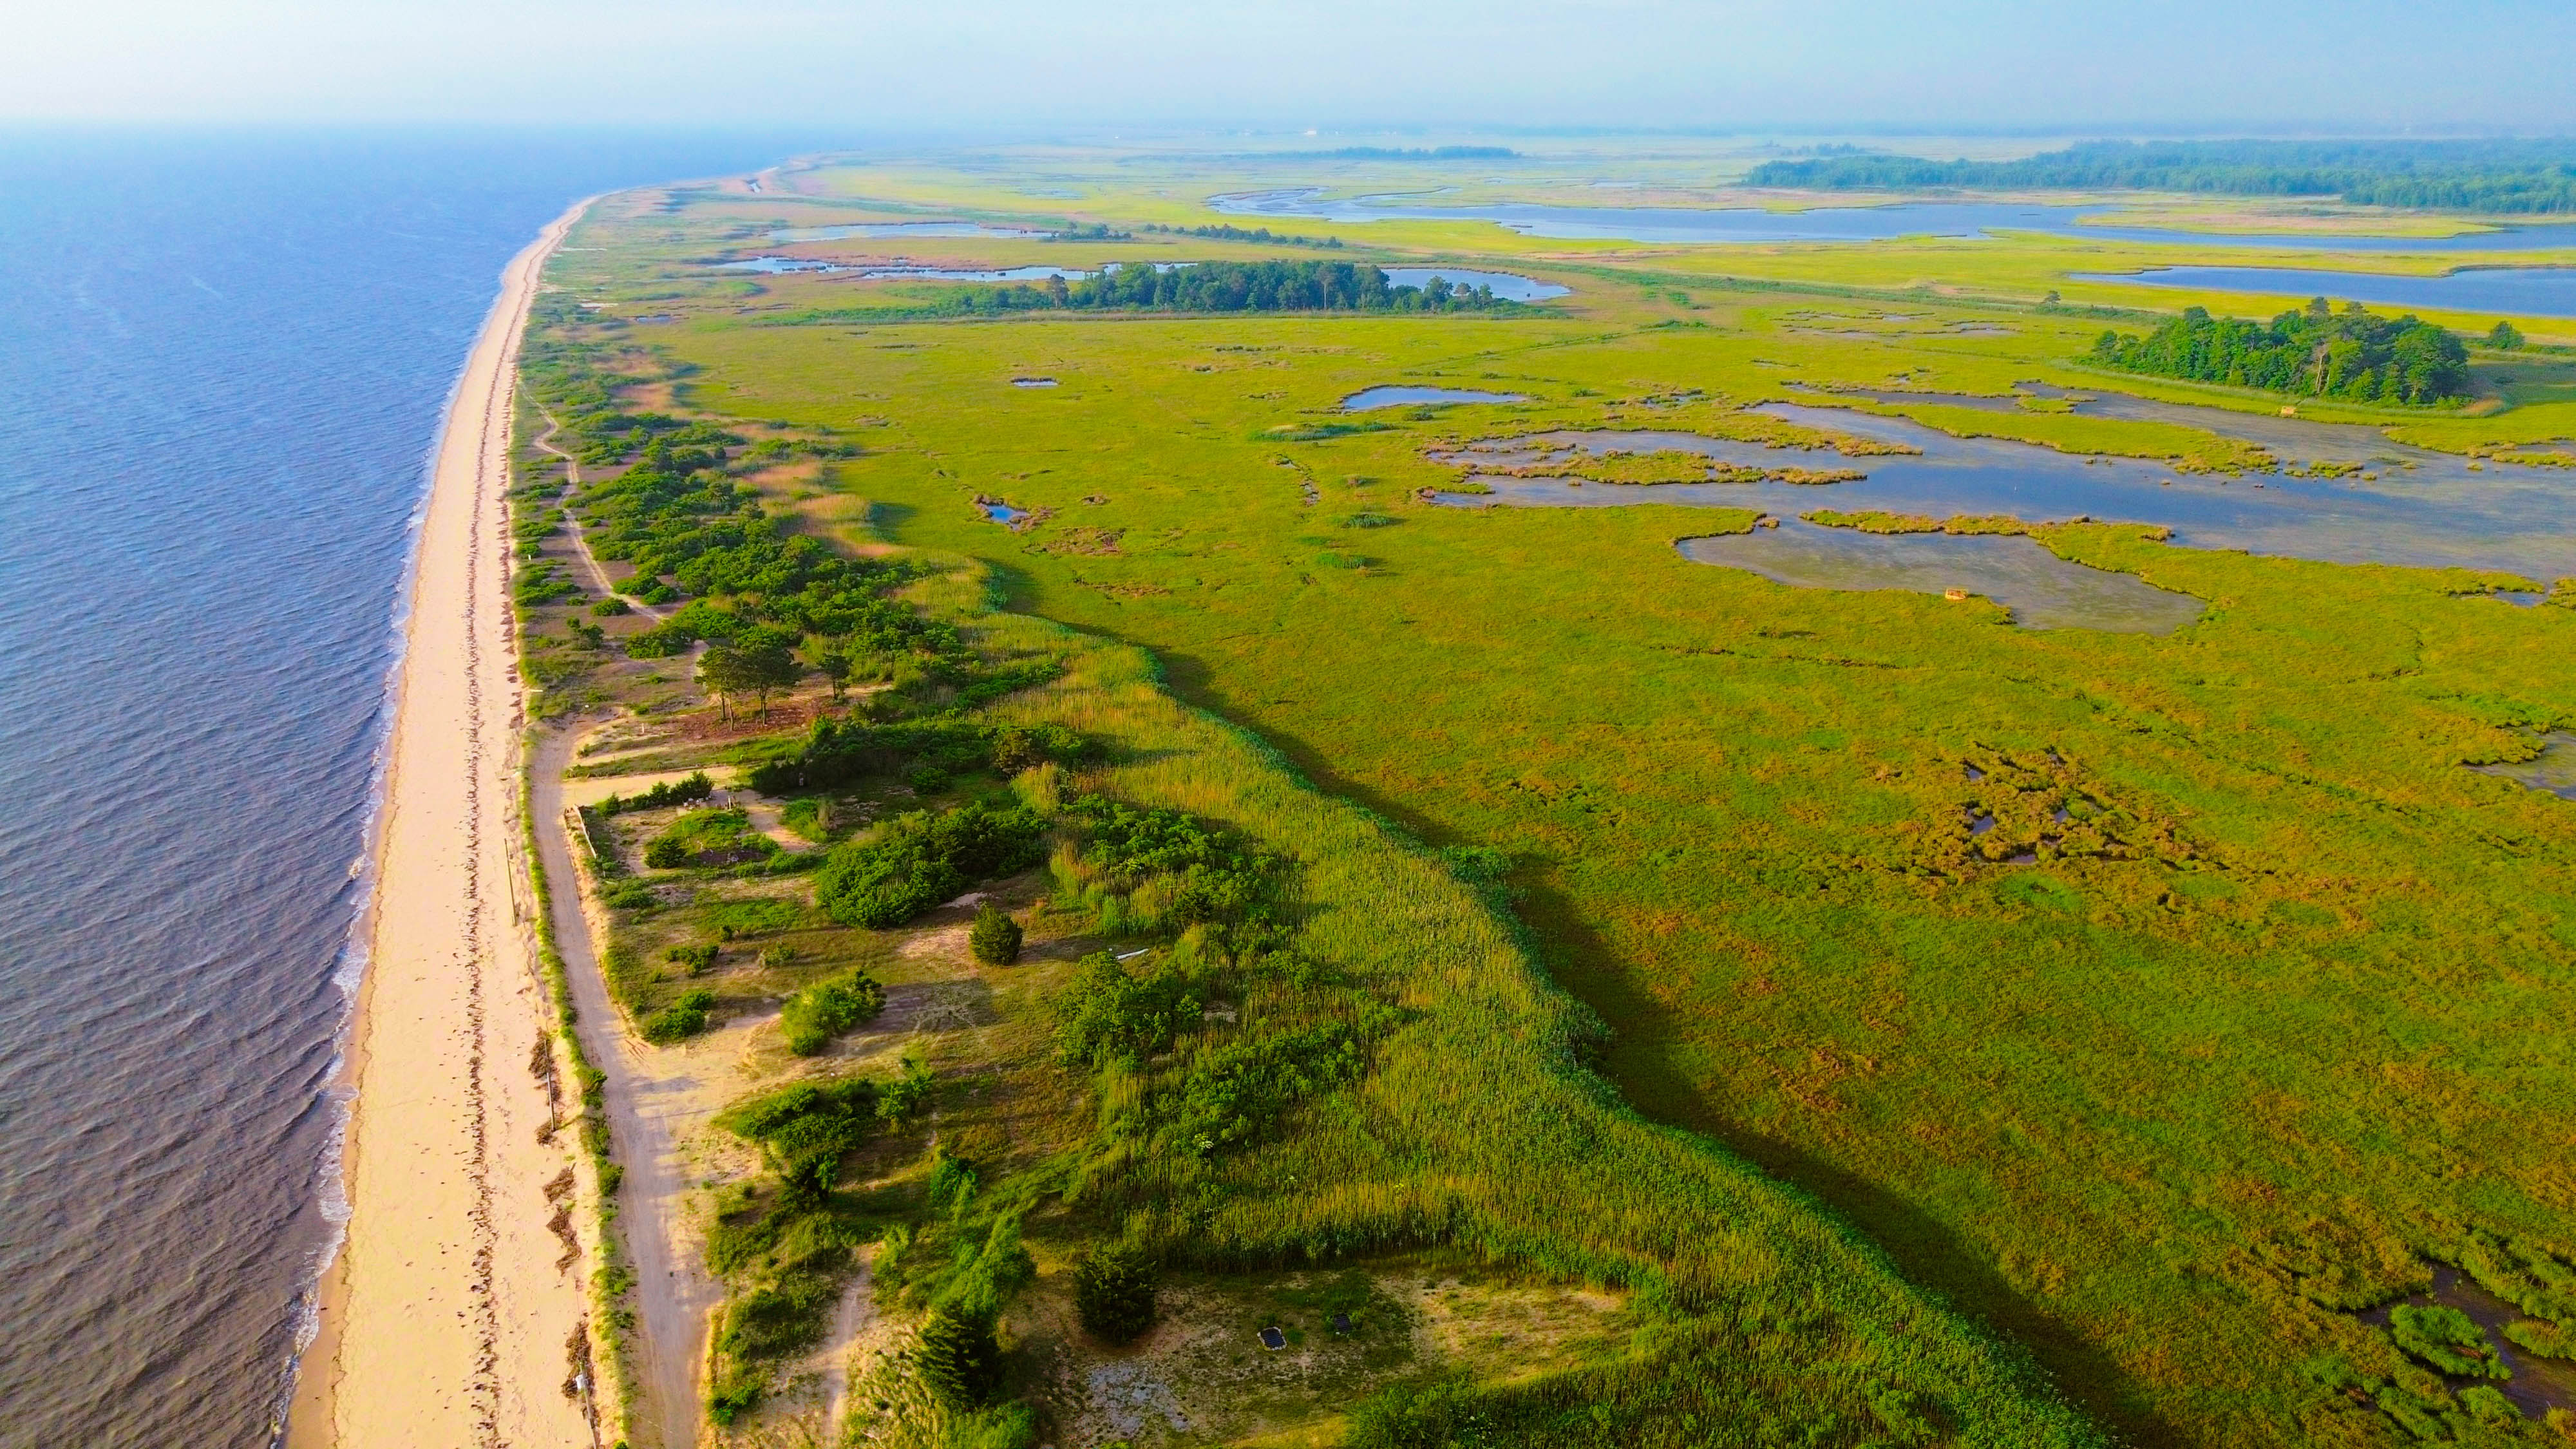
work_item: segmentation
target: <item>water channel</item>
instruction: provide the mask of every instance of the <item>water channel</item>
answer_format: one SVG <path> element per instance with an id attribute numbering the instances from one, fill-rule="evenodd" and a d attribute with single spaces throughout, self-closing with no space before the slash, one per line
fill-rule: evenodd
<path id="1" fill-rule="evenodd" d="M 2300 299 L 2321 295 L 2335 301 L 2354 300 L 2373 306 L 2434 309 L 2542 317 L 2576 317 L 2576 267 L 2467 268 L 2437 277 L 2307 269 L 2193 266 L 2160 268 L 2125 274 L 2074 274 L 2074 280 L 2144 286 L 2252 293 Z"/>
<path id="2" fill-rule="evenodd" d="M 2082 217 L 2117 213 L 2099 203 L 1915 202 L 1843 205 L 1777 212 L 1754 208 L 1634 208 L 1518 203 L 1443 205 L 1423 200 L 1439 192 L 1327 198 L 1322 187 L 1308 187 L 1219 195 L 1208 200 L 1212 209 L 1233 215 L 1290 217 L 1356 225 L 1382 220 L 1486 220 L 1532 236 L 1560 239 L 1601 239 L 1652 242 L 1745 243 L 1882 240 L 1906 236 L 1979 236 L 2001 231 L 2027 231 L 2077 239 L 2348 252 L 2484 252 L 2576 247 L 2576 224 L 2555 223 L 2436 238 L 2317 233 L 2225 234 L 2083 222 Z"/>
<path id="3" fill-rule="evenodd" d="M 1874 535 L 1797 526 L 1798 515 L 1820 508 L 1922 515 L 2006 514 L 2031 523 L 2085 517 L 2164 526 L 2176 545 L 2330 561 L 2500 570 L 2539 582 L 2576 574 L 2576 534 L 2566 527 L 2576 481 L 2566 470 L 2487 463 L 2393 443 L 2376 428 L 2256 415 L 2127 397 L 2074 395 L 2078 414 L 2186 424 L 2262 443 L 2287 466 L 2326 462 L 2360 468 L 2349 477 L 2185 475 L 2158 461 L 2079 455 L 2002 439 L 1957 438 L 1907 420 L 1808 403 L 1766 404 L 1762 412 L 1817 428 L 1921 448 L 1921 455 L 1845 458 L 1828 451 L 1779 450 L 1676 431 L 1562 431 L 1471 446 L 1446 456 L 1490 493 L 1442 493 L 1439 500 L 1461 506 L 1604 507 L 1652 503 L 1758 509 L 1785 520 L 1781 528 L 1690 546 L 1691 556 L 1807 586 L 1958 589 L 2026 603 L 2015 611 L 2026 624 L 2090 612 L 2098 628 L 2169 628 L 2154 602 L 2131 595 L 2114 610 L 2117 588 L 2095 597 L 2029 556 L 2040 549 L 2026 540 Z M 1512 476 L 1501 470 L 1560 463 L 1575 454 L 1670 449 L 1747 467 L 1860 468 L 1866 479 L 1825 485 L 1780 482 L 1622 485 Z M 2017 410 L 2011 397 L 1881 394 L 1875 400 Z M 2497 607 L 2534 601 L 2526 596 L 2500 599 Z"/>

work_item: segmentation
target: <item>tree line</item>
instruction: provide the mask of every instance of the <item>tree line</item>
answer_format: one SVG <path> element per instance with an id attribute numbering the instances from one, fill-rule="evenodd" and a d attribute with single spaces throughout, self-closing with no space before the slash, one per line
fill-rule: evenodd
<path id="1" fill-rule="evenodd" d="M 1273 232 L 1267 227 L 1248 229 L 1228 224 L 1183 227 L 1148 224 L 1143 227 L 1144 232 L 1187 236 L 1216 240 L 1340 249 L 1344 244 L 1338 236 L 1315 237 Z"/>
<path id="2" fill-rule="evenodd" d="M 2458 336 L 2409 315 L 2389 320 L 2350 302 L 2339 312 L 2319 297 L 2302 309 L 2281 313 L 2267 325 L 2239 319 L 2217 319 L 2196 305 L 2143 337 L 2105 330 L 2091 350 L 2094 363 L 2125 371 L 2373 403 L 2427 405 L 2462 397 L 2470 390 L 2466 348 Z"/>
<path id="3" fill-rule="evenodd" d="M 2129 189 L 2254 196 L 2336 196 L 2355 204 L 2519 214 L 2576 212 L 2576 140 L 2417 142 L 2389 141 L 2247 141 L 2090 142 L 2011 161 L 1940 160 L 1882 153 L 1846 154 L 1764 162 L 1747 174 L 1747 185 L 1828 190 L 2017 189 Z"/>
<path id="4" fill-rule="evenodd" d="M 1497 299 L 1488 286 L 1464 287 L 1434 276 L 1425 286 L 1393 286 L 1383 270 L 1371 264 L 1325 260 L 1213 261 L 1161 268 L 1145 263 L 1124 263 L 1075 282 L 1050 277 L 1045 284 L 960 289 L 941 310 L 964 314 L 1054 310 L 1118 310 L 1205 313 L 1321 311 L 1376 312 L 1433 312 L 1516 309 L 1519 304 Z"/>

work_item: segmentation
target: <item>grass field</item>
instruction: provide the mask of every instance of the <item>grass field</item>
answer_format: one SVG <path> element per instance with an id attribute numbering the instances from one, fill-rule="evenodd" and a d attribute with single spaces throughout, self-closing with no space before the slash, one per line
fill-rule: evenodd
<path id="1" fill-rule="evenodd" d="M 2576 938 L 2576 832 L 2564 802 L 2462 767 L 2532 753 L 2540 732 L 2576 724 L 2576 614 L 2487 598 L 2500 578 L 2179 550 L 2112 522 L 2034 528 L 2049 549 L 2210 601 L 2204 621 L 2166 637 L 2009 629 L 1986 602 L 1792 590 L 1678 557 L 1672 539 L 1752 526 L 1750 510 L 1451 510 L 1415 497 L 1459 476 L 1426 454 L 1482 436 L 1607 423 L 1718 431 L 1789 382 L 1997 394 L 2022 378 L 2106 388 L 2067 364 L 2106 323 L 2078 304 L 2258 311 L 2249 301 L 2066 283 L 2060 273 L 2192 256 L 2191 249 L 2025 241 L 1690 249 L 1542 242 L 1475 225 L 1378 222 L 1353 240 L 1563 280 L 1575 294 L 1538 317 L 876 318 L 935 289 L 794 275 L 745 283 L 693 263 L 761 249 L 764 227 L 958 207 L 997 217 L 1201 225 L 1217 171 L 1166 160 L 1093 182 L 1077 201 L 1007 194 L 1010 164 L 801 174 L 807 199 L 688 193 L 590 222 L 550 278 L 601 307 L 597 336 L 632 346 L 634 405 L 839 430 L 866 450 L 776 500 L 827 533 L 857 505 L 886 541 L 978 561 L 1008 608 L 1151 653 L 1171 693 L 1245 728 L 1320 788 L 1429 842 L 1505 852 L 1512 905 L 1546 970 L 1613 1028 L 1602 1065 L 1639 1111 L 1699 1133 L 1775 1175 L 1885 1251 L 1897 1271 L 2028 1352 L 2096 1423 L 2139 1444 L 2538 1442 L 2550 1431 L 2441 1386 L 2357 1313 L 2424 1286 L 2435 1262 L 2547 1284 L 2576 1247 L 2567 997 Z M 1126 785 L 1272 839 L 1362 902 L 1389 901 L 1358 815 L 1269 780 L 1250 745 L 1205 743 L 1213 762 Z M 1917 420 L 2086 451 L 2247 466 L 2244 444 L 2177 425 L 1911 406 Z M 1273 255 L 1256 246 L 1150 236 L 1127 242 L 860 240 L 799 250 L 996 265 Z M 2335 411 L 2446 448 L 2544 442 L 2576 432 L 2576 404 L 2545 400 L 2486 414 Z M 1339 397 L 1390 381 L 1514 391 L 1528 404 L 1386 411 L 1343 431 Z M 1836 1231 L 1771 1207 L 1717 1214 L 1774 1246 Z M 1461 1117 L 1518 1086 L 1400 1088 Z M 2122 390 L 2264 411 L 2272 402 L 2121 379 Z M 1127 707 L 1148 710 L 1143 657 L 1112 649 Z M 1562 1187 L 1552 1211 L 1581 1216 L 1609 1187 Z M 1606 1261 L 1535 1254 L 1560 1271 L 1616 1277 Z M 1441 1003 L 1475 996 L 1436 972 L 1414 989 Z M 1018 530 L 986 518 L 979 497 L 1032 511 Z"/>

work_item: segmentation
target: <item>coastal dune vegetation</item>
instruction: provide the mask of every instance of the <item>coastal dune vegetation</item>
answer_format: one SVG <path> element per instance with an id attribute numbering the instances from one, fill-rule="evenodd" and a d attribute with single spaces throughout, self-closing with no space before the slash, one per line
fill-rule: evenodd
<path id="1" fill-rule="evenodd" d="M 2574 1315 L 2561 1034 L 2576 860 L 2566 803 L 2470 768 L 2531 758 L 2576 712 L 2559 659 L 2575 622 L 2538 578 L 2179 549 L 2144 524 L 1841 509 L 1823 480 L 1811 516 L 1858 532 L 2022 532 L 2059 558 L 2209 601 L 2172 636 L 2018 630 L 1977 599 L 1791 589 L 1682 558 L 1673 539 L 1755 527 L 1750 507 L 1457 508 L 1438 502 L 1471 446 L 1584 429 L 1659 430 L 1767 444 L 1812 469 L 1815 438 L 1754 407 L 1824 397 L 1953 431 L 2174 464 L 2189 487 L 2251 487 L 2299 460 L 2247 441 L 2213 408 L 2200 426 L 1942 401 L 2010 398 L 2018 381 L 2200 397 L 2092 354 L 2105 322 L 2152 337 L 2169 319 L 2050 302 L 2048 244 L 1987 243 L 2022 295 L 1962 297 L 1879 279 L 1942 266 L 1946 243 L 1762 256 L 1721 286 L 1709 258 L 1620 260 L 1487 230 L 1481 264 L 1585 278 L 1550 308 L 1232 314 L 1056 307 L 968 317 L 901 312 L 906 287 L 789 276 L 751 297 L 666 272 L 735 226 L 851 215 L 850 197 L 924 183 L 861 167 L 820 173 L 797 201 L 697 193 L 643 227 L 604 217 L 559 266 L 530 371 L 647 479 L 566 498 L 546 559 L 595 518 L 665 618 L 608 617 L 596 646 L 563 631 L 592 601 L 580 588 L 527 605 L 563 709 L 616 701 L 671 732 L 620 770 L 711 768 L 812 828 L 811 848 L 630 876 L 612 979 L 639 1020 L 706 990 L 711 1026 L 861 970 L 890 1004 L 777 1072 L 871 1098 L 830 1173 L 762 1145 L 719 1217 L 761 1245 L 726 1259 L 728 1434 L 786 1409 L 793 1361 L 861 1262 L 896 1333 L 851 1393 L 878 1442 L 1010 1442 L 1091 1414 L 1075 1265 L 1128 1254 L 1163 1276 L 1142 1373 L 1167 1339 L 1222 1329 L 1258 1374 L 1268 1322 L 1191 1319 L 1228 1292 L 1305 1293 L 1321 1269 L 1435 1277 L 1478 1264 L 1615 1296 L 1620 1335 L 1539 1371 L 1401 1348 L 1298 1423 L 1327 1443 L 2551 1443 L 2547 1370 L 2530 1367 Z M 2575 423 L 2565 402 L 2517 404 L 2475 357 L 2458 386 L 2509 404 L 2472 417 L 2340 370 L 2323 406 L 2432 446 L 2544 452 Z M 678 658 L 768 628 L 811 673 L 769 720 L 713 725 Z M 1026 938 L 1012 965 L 969 955 L 969 915 L 920 890 L 845 922 L 825 904 L 923 875 L 997 899 Z M 1149 172 L 1085 203 L 1130 238 L 1083 260 L 1183 260 L 1150 225 L 1203 225 Z M 1391 382 L 1520 397 L 1342 418 L 1340 399 Z M 901 1041 L 881 1025 L 953 985 L 991 1014 Z M 1458 228 L 1374 224 L 1359 262 L 1463 245 Z M 1592 481 L 1681 481 L 1682 461 L 1654 449 L 1594 461 Z M 1012 845 L 968 870 L 938 841 L 1009 819 Z M 2508 1307 L 2473 1343 L 2450 1317 L 2461 1283 Z M 629 852 L 676 820 L 677 802 L 612 817 Z M 1012 261 L 1004 243 L 960 239 L 958 261 Z M 708 430 L 610 428 L 648 412 Z M 707 968 L 659 954 L 706 939 Z"/>

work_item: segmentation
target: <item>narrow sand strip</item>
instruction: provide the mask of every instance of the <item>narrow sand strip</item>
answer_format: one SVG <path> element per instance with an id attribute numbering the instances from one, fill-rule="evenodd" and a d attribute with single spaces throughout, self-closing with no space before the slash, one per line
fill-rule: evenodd
<path id="1" fill-rule="evenodd" d="M 324 1291 L 321 1332 L 304 1361 L 288 1439 L 293 1446 L 588 1446 L 597 1442 L 579 1399 L 567 1394 L 567 1343 L 585 1324 L 587 1259 L 566 1264 L 545 1187 L 574 1163 L 574 1132 L 538 1140 L 554 1116 L 547 1078 L 533 1068 L 546 1057 L 548 1005 L 534 958 L 526 876 L 518 855 L 516 754 L 521 704 L 508 599 L 507 459 L 516 350 L 543 263 L 581 212 L 578 206 L 548 227 L 504 272 L 501 294 L 471 352 L 441 440 L 419 550 L 380 833 L 370 946 L 351 1058 L 357 1093 L 343 1166 L 353 1218 Z"/>

